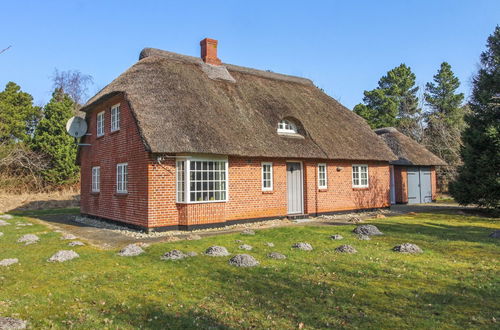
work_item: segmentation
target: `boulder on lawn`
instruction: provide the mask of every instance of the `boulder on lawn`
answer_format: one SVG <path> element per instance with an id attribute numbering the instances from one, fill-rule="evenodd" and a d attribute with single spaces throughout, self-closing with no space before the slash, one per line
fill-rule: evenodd
<path id="1" fill-rule="evenodd" d="M 239 254 L 234 256 L 229 260 L 229 264 L 234 266 L 241 267 L 253 267 L 259 265 L 259 263 L 253 256 L 246 254 Z"/>
<path id="2" fill-rule="evenodd" d="M 17 242 L 21 243 L 25 243 L 25 245 L 33 244 L 38 242 L 39 241 L 39 237 L 37 235 L 31 234 L 26 234 L 19 238 Z"/>
<path id="3" fill-rule="evenodd" d="M 266 245 L 266 246 L 270 247 L 274 247 L 275 246 L 274 243 L 270 242 L 265 243 Z"/>
<path id="4" fill-rule="evenodd" d="M 302 242 L 300 242 L 293 244 L 292 247 L 298 249 L 308 251 L 313 250 L 313 246 L 312 248 L 311 244 Z"/>
<path id="5" fill-rule="evenodd" d="M 13 219 L 13 216 L 9 214 L 1 214 L 0 217 L 0 219 L 6 220 L 10 220 Z"/>
<path id="6" fill-rule="evenodd" d="M 245 250 L 249 251 L 253 249 L 253 247 L 247 244 L 243 244 L 239 246 L 239 249 Z"/>
<path id="7" fill-rule="evenodd" d="M 0 226 L 6 226 L 11 224 L 3 220 L 0 220 Z"/>
<path id="8" fill-rule="evenodd" d="M 119 251 L 118 255 L 121 256 L 127 257 L 132 256 L 137 256 L 144 253 L 145 251 L 139 246 L 135 244 L 130 244 L 126 246 L 121 250 Z"/>
<path id="9" fill-rule="evenodd" d="M 500 238 L 500 230 L 497 230 L 493 232 L 488 236 L 491 238 Z"/>
<path id="10" fill-rule="evenodd" d="M 27 327 L 27 321 L 10 317 L 0 317 L 0 329 L 3 330 L 9 330 L 26 329 Z"/>
<path id="11" fill-rule="evenodd" d="M 47 260 L 49 262 L 63 262 L 71 260 L 77 258 L 79 258 L 79 256 L 75 251 L 71 250 L 60 250 Z"/>
<path id="12" fill-rule="evenodd" d="M 210 246 L 205 252 L 206 255 L 211 256 L 226 256 L 230 255 L 230 254 L 226 248 L 222 246 Z"/>
<path id="13" fill-rule="evenodd" d="M 71 234 L 64 234 L 61 238 L 61 240 L 73 240 L 78 238 L 75 235 Z"/>
<path id="14" fill-rule="evenodd" d="M 357 253 L 357 251 L 353 246 L 349 245 L 341 245 L 335 249 L 336 252 L 345 253 L 354 254 L 352 253 Z"/>
<path id="15" fill-rule="evenodd" d="M 71 242 L 67 245 L 69 246 L 73 246 L 71 247 L 78 246 L 84 246 L 85 244 L 83 242 L 79 241 L 72 241 L 74 242 Z"/>
<path id="16" fill-rule="evenodd" d="M 161 258 L 163 260 L 178 260 L 183 259 L 188 257 L 188 255 L 181 251 L 176 249 L 173 250 L 168 252 L 164 254 Z"/>
<path id="17" fill-rule="evenodd" d="M 3 232 L 0 232 L 0 237 L 1 237 L 5 234 Z"/>
<path id="18" fill-rule="evenodd" d="M 357 238 L 360 240 L 371 240 L 371 239 L 368 235 L 360 234 L 356 236 L 358 237 Z"/>
<path id="19" fill-rule="evenodd" d="M 20 261 L 16 258 L 7 258 L 9 259 L 4 259 L 0 261 L 0 266 L 10 266 L 10 265 L 18 263 Z"/>
<path id="20" fill-rule="evenodd" d="M 419 253 L 423 253 L 423 251 L 420 247 L 415 244 L 409 243 L 403 243 L 405 244 L 398 245 L 393 248 L 393 251 L 404 253 L 413 253 L 411 254 Z"/>
<path id="21" fill-rule="evenodd" d="M 276 259 L 280 260 L 282 259 L 286 259 L 286 256 L 283 254 L 276 252 L 272 252 L 267 255 L 267 256 L 272 259 Z"/>
<path id="22" fill-rule="evenodd" d="M 241 234 L 244 235 L 255 235 L 255 231 L 251 229 L 246 229 L 242 231 Z"/>
<path id="23" fill-rule="evenodd" d="M 334 234 L 336 235 L 332 235 L 331 234 L 330 239 L 335 240 L 342 240 L 343 238 L 344 237 L 338 234 Z"/>
<path id="24" fill-rule="evenodd" d="M 360 225 L 353 230 L 354 233 L 359 234 L 367 235 L 368 236 L 383 235 L 383 234 L 376 226 L 372 225 Z"/>

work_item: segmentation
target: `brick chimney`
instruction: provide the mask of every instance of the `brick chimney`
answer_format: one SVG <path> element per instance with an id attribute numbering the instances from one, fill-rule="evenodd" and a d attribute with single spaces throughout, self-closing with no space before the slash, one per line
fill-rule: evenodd
<path id="1" fill-rule="evenodd" d="M 217 45 L 218 41 L 213 39 L 208 38 L 204 38 L 200 43 L 201 49 L 201 57 L 205 63 L 213 65 L 221 65 L 221 61 L 217 56 Z"/>

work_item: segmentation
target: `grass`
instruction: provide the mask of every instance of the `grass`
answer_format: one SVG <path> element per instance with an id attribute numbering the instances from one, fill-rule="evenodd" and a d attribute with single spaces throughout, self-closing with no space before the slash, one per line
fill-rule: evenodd
<path id="1" fill-rule="evenodd" d="M 144 328 L 149 329 L 180 328 L 297 328 L 301 324 L 307 328 L 497 328 L 500 321 L 499 241 L 488 237 L 491 230 L 500 229 L 500 222 L 494 219 L 442 213 L 395 217 L 371 220 L 387 235 L 367 241 L 358 241 L 351 232 L 354 226 L 309 226 L 277 228 L 258 231 L 255 236 L 232 234 L 206 238 L 202 240 L 155 244 L 147 248 L 144 255 L 127 258 L 116 256 L 116 251 L 102 251 L 89 246 L 74 248 L 82 257 L 62 264 L 49 264 L 45 260 L 58 250 L 67 249 L 67 241 L 61 241 L 59 234 L 38 223 L 18 229 L 13 225 L 0 227 L 4 235 L 0 240 L 0 258 L 20 258 L 20 264 L 0 268 L 0 315 L 28 319 L 33 328 L 120 329 Z M 210 245 L 224 245 L 233 253 L 239 253 L 237 239 L 255 247 L 250 253 L 262 263 L 258 268 L 242 269 L 228 265 L 226 257 L 215 258 L 202 255 L 182 261 L 161 261 L 160 256 L 173 248 L 201 253 Z M 392 252 L 391 247 L 404 242 L 416 243 L 426 251 L 421 255 L 406 255 Z M 17 237 L 27 233 L 35 233 L 41 237 L 40 243 L 26 246 L 16 243 Z M 353 244 L 360 253 L 353 255 L 342 255 L 333 251 L 339 244 Z M 291 250 L 291 244 L 300 241 L 312 243 L 314 252 Z M 282 252 L 289 257 L 285 260 L 270 260 L 265 255 L 272 251 Z M 344 241 L 333 241 L 328 238 L 332 233 L 345 236 Z M 32 220 L 17 216 L 11 223 Z M 266 247 L 265 242 L 275 242 L 275 248 Z"/>

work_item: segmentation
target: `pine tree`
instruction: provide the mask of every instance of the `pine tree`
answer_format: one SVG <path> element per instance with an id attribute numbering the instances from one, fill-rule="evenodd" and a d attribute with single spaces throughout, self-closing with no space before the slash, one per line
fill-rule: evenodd
<path id="1" fill-rule="evenodd" d="M 456 178 L 457 168 L 461 163 L 460 153 L 461 141 L 461 134 L 465 126 L 464 117 L 467 108 L 461 105 L 464 99 L 463 93 L 455 93 L 460 85 L 460 81 L 454 74 L 449 63 L 443 62 L 440 67 L 432 82 L 427 83 L 424 98 L 429 110 L 426 114 L 425 118 L 427 125 L 424 134 L 424 142 L 428 149 L 442 159 L 447 162 L 448 166 L 438 167 L 437 172 L 441 190 L 446 192 L 448 183 Z"/>
<path id="2" fill-rule="evenodd" d="M 481 66 L 473 81 L 473 89 L 470 103 L 471 113 L 465 118 L 468 125 L 462 136 L 464 146 L 461 152 L 463 164 L 459 170 L 458 178 L 450 187 L 451 195 L 461 204 L 476 204 L 483 207 L 500 209 L 500 27 L 496 26 L 494 33 L 487 39 L 487 48 L 481 55 Z"/>
<path id="3" fill-rule="evenodd" d="M 46 155 L 49 159 L 49 167 L 42 172 L 44 179 L 48 184 L 58 185 L 75 182 L 78 172 L 78 166 L 75 164 L 77 151 L 77 146 L 73 137 L 67 134 L 65 127 L 66 122 L 73 114 L 75 105 L 72 99 L 60 89 L 56 89 L 50 101 L 44 108 L 43 117 L 36 128 L 32 144 L 33 149 Z"/>
<path id="4" fill-rule="evenodd" d="M 421 116 L 421 110 L 418 105 L 418 100 L 417 93 L 419 88 L 415 86 L 416 77 L 408 66 L 402 64 L 391 70 L 379 80 L 378 87 L 373 90 L 364 92 L 363 104 L 359 104 L 354 107 L 354 112 L 366 119 L 369 125 L 373 128 L 378 128 L 392 126 L 396 127 L 405 134 L 418 140 L 420 140 L 419 131 Z"/>
<path id="5" fill-rule="evenodd" d="M 21 91 L 21 87 L 10 81 L 6 86 L 4 91 L 0 92 L 0 143 L 25 142 L 29 140 L 33 131 L 35 125 L 40 116 L 40 108 L 33 105 L 33 99 L 31 95 Z"/>

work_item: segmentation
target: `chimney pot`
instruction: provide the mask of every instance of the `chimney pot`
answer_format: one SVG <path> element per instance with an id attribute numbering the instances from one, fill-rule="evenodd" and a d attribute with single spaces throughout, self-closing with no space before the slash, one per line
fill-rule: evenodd
<path id="1" fill-rule="evenodd" d="M 201 57 L 205 63 L 213 65 L 221 65 L 221 61 L 217 56 L 217 47 L 218 41 L 214 39 L 206 38 L 200 42 L 201 50 Z"/>

